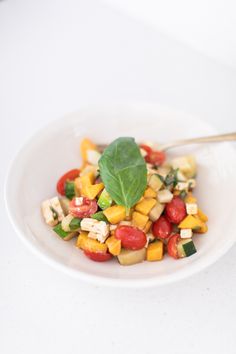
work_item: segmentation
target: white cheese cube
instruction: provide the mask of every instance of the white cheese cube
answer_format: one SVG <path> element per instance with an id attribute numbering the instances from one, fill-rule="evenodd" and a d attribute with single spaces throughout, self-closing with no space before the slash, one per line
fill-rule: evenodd
<path id="1" fill-rule="evenodd" d="M 94 235 L 92 234 L 96 234 L 96 239 L 102 243 L 105 241 L 109 234 L 109 226 L 106 222 L 102 221 L 100 221 L 90 218 L 83 218 L 81 222 L 81 229 L 85 231 L 88 231 L 92 233 L 91 236 L 93 239 Z"/>
<path id="2" fill-rule="evenodd" d="M 186 190 L 188 189 L 188 183 L 186 182 L 178 182 L 176 186 L 175 185 L 175 189 L 179 191 Z"/>
<path id="3" fill-rule="evenodd" d="M 51 226 L 55 226 L 58 222 L 57 218 L 54 217 L 54 214 L 51 208 L 51 205 L 50 200 L 44 200 L 46 201 L 42 202 L 42 213 L 46 223 Z"/>
<path id="4" fill-rule="evenodd" d="M 57 217 L 58 221 L 62 221 L 62 220 L 64 217 L 65 216 L 63 211 L 58 197 L 53 197 L 55 198 L 50 199 L 51 206 L 56 213 L 57 213 Z"/>
<path id="5" fill-rule="evenodd" d="M 173 194 L 167 189 L 163 189 L 165 190 L 161 190 L 157 192 L 157 197 L 159 202 L 162 203 L 169 203 L 173 198 Z"/>
<path id="6" fill-rule="evenodd" d="M 79 206 L 83 204 L 83 197 L 76 197 L 75 200 L 75 206 Z"/>
<path id="7" fill-rule="evenodd" d="M 183 238 L 191 238 L 193 233 L 192 230 L 193 229 L 181 229 L 180 232 L 180 237 Z"/>
<path id="8" fill-rule="evenodd" d="M 100 160 L 101 155 L 98 151 L 94 150 L 87 150 L 87 161 L 91 164 L 97 166 L 98 164 L 99 158 Z"/>
<path id="9" fill-rule="evenodd" d="M 196 203 L 186 203 L 186 210 L 188 215 L 196 215 L 198 212 L 198 207 Z"/>

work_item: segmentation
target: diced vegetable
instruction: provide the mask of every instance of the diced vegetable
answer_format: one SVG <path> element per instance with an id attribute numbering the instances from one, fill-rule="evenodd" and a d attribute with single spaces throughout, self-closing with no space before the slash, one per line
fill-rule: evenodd
<path id="1" fill-rule="evenodd" d="M 146 248 L 144 248 L 137 250 L 133 251 L 133 250 L 122 249 L 120 254 L 118 256 L 118 260 L 121 265 L 132 265 L 144 261 L 146 257 Z"/>
<path id="2" fill-rule="evenodd" d="M 161 241 L 156 241 L 151 243 L 150 243 L 147 248 L 147 261 L 158 261 L 162 259 L 163 257 L 163 249 L 164 251 L 163 242 Z"/>
<path id="3" fill-rule="evenodd" d="M 68 215 L 69 211 L 69 207 L 70 201 L 68 198 L 64 197 L 60 198 L 59 199 L 60 202 L 64 215 Z"/>
<path id="4" fill-rule="evenodd" d="M 106 241 L 107 242 L 105 242 L 108 247 L 109 252 L 114 256 L 118 256 L 120 254 L 121 250 L 121 240 L 118 239 L 113 236 L 109 237 Z"/>
<path id="5" fill-rule="evenodd" d="M 70 203 L 69 210 L 72 215 L 79 218 L 89 217 L 95 213 L 96 213 L 98 207 L 96 201 L 97 200 L 91 200 L 87 198 L 83 197 L 74 197 Z"/>
<path id="6" fill-rule="evenodd" d="M 110 196 L 106 190 L 105 188 L 104 188 L 98 200 L 98 205 L 102 210 L 106 209 L 111 206 L 112 202 L 112 200 Z"/>
<path id="7" fill-rule="evenodd" d="M 157 192 L 156 194 L 156 190 L 155 192 L 151 187 L 147 187 L 147 188 L 144 193 L 144 198 L 156 198 Z"/>
<path id="8" fill-rule="evenodd" d="M 172 226 L 165 216 L 161 216 L 160 218 L 153 223 L 152 229 L 153 235 L 157 238 L 159 238 L 164 239 L 169 237 L 172 231 Z"/>
<path id="9" fill-rule="evenodd" d="M 121 244 L 123 248 L 127 249 L 136 250 L 143 248 L 146 244 L 147 240 L 146 235 L 144 232 L 137 228 L 131 226 L 127 226 L 123 225 L 116 228 L 115 233 L 115 238 L 121 240 Z"/>
<path id="10" fill-rule="evenodd" d="M 78 230 L 80 228 L 81 220 L 80 218 L 73 218 L 70 223 L 69 226 L 70 230 Z"/>
<path id="11" fill-rule="evenodd" d="M 160 190 L 163 185 L 163 180 L 161 180 L 160 176 L 157 175 L 159 174 L 154 174 L 150 176 L 148 183 L 149 187 L 151 187 L 154 191 L 158 192 L 156 191 Z"/>
<path id="12" fill-rule="evenodd" d="M 76 246 L 84 250 L 86 250 L 92 252 L 102 252 L 106 253 L 107 251 L 107 246 L 105 243 L 101 243 L 98 241 L 94 239 L 88 237 L 88 233 L 82 232 L 81 232 L 77 240 Z"/>
<path id="13" fill-rule="evenodd" d="M 67 216 L 63 218 L 61 224 L 61 228 L 66 232 L 72 231 L 70 229 L 70 223 L 74 217 L 73 215 L 69 214 Z"/>
<path id="14" fill-rule="evenodd" d="M 95 199 L 99 193 L 103 190 L 104 186 L 104 184 L 102 183 L 97 183 L 99 184 L 90 185 L 86 185 L 81 191 L 81 195 L 90 199 Z"/>
<path id="15" fill-rule="evenodd" d="M 80 171 L 78 169 L 74 169 L 72 170 L 71 170 L 66 173 L 58 180 L 57 185 L 57 190 L 59 194 L 64 195 L 65 195 L 65 185 L 66 181 L 72 181 L 79 176 Z"/>
<path id="16" fill-rule="evenodd" d="M 151 210 L 149 214 L 149 216 L 150 220 L 154 222 L 155 221 L 159 218 L 164 210 L 165 205 L 158 202 L 157 203 Z"/>
<path id="17" fill-rule="evenodd" d="M 109 260 L 113 257 L 112 256 L 110 253 L 98 252 L 93 252 L 86 250 L 84 250 L 84 254 L 90 259 L 96 262 L 104 262 Z"/>
<path id="18" fill-rule="evenodd" d="M 171 202 L 166 205 L 165 213 L 169 221 L 176 224 L 180 223 L 185 217 L 186 215 L 186 208 L 185 204 L 181 198 L 177 196 L 175 196 L 171 201 Z M 189 227 L 185 227 L 183 228 L 187 228 Z"/>
<path id="19" fill-rule="evenodd" d="M 188 203 L 197 203 L 197 199 L 193 196 L 192 192 L 188 192 L 187 197 L 186 195 L 185 202 Z"/>
<path id="20" fill-rule="evenodd" d="M 145 215 L 148 215 L 151 210 L 156 204 L 157 203 L 156 199 L 150 198 L 145 198 L 135 206 L 135 210 Z"/>
<path id="21" fill-rule="evenodd" d="M 193 242 L 191 238 L 189 239 L 182 239 L 178 241 L 177 246 L 177 250 L 179 258 L 188 257 L 192 255 L 197 252 L 197 251 Z"/>
<path id="22" fill-rule="evenodd" d="M 147 216 L 135 211 L 134 213 L 133 211 L 132 217 L 132 221 L 133 225 L 137 227 L 142 230 L 144 229 L 146 224 L 147 224 L 149 218 L 147 217 L 149 216 Z"/>
<path id="23" fill-rule="evenodd" d="M 71 200 L 75 195 L 75 185 L 74 181 L 66 181 L 65 186 L 65 196 L 69 199 Z"/>
<path id="24" fill-rule="evenodd" d="M 114 205 L 104 210 L 103 212 L 106 217 L 111 224 L 116 224 L 125 219 L 126 215 L 126 212 L 125 207 L 118 205 Z"/>
<path id="25" fill-rule="evenodd" d="M 100 221 L 90 218 L 83 218 L 81 222 L 81 230 L 86 231 L 88 231 L 92 234 L 88 234 L 88 237 L 91 237 L 97 239 L 102 243 L 105 242 L 105 241 L 109 234 L 110 228 L 109 230 L 109 225 L 105 222 L 104 221 Z"/>
<path id="26" fill-rule="evenodd" d="M 81 195 L 83 194 L 86 187 L 91 185 L 93 184 L 95 180 L 95 176 L 93 172 L 90 172 L 86 174 L 75 179 L 75 187 L 76 195 Z"/>
<path id="27" fill-rule="evenodd" d="M 206 222 L 208 221 L 208 219 L 207 215 L 203 213 L 203 212 L 199 207 L 198 209 L 198 213 L 197 214 L 201 221 Z"/>
<path id="28" fill-rule="evenodd" d="M 203 223 L 202 222 L 200 219 L 198 219 L 192 215 L 187 215 L 178 226 L 181 229 L 199 229 L 201 228 Z"/>
<path id="29" fill-rule="evenodd" d="M 143 230 L 145 234 L 146 233 L 147 234 L 150 230 L 152 225 L 152 221 L 150 220 L 149 219 L 145 226 Z"/>
<path id="30" fill-rule="evenodd" d="M 53 231 L 57 233 L 58 237 L 59 235 L 63 240 L 67 241 L 71 239 L 77 235 L 77 233 L 75 232 L 67 232 L 62 229 L 61 223 L 60 223 L 54 227 L 53 230 Z"/>
<path id="31" fill-rule="evenodd" d="M 91 218 L 95 219 L 99 221 L 106 221 L 104 222 L 108 223 L 108 221 L 106 217 L 102 211 L 100 211 L 96 213 L 92 215 L 91 214 Z"/>
<path id="32" fill-rule="evenodd" d="M 168 189 L 164 189 L 159 191 L 158 190 L 157 195 L 158 201 L 161 203 L 168 203 L 173 199 L 173 195 Z"/>

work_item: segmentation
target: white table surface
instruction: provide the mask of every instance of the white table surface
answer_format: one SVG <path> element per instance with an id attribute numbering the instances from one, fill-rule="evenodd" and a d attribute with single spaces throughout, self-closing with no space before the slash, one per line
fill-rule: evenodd
<path id="1" fill-rule="evenodd" d="M 222 131 L 236 130 L 236 107 L 235 103 L 236 81 L 236 72 L 198 53 L 162 34 L 95 0 L 80 1 L 76 0 L 6 0 L 0 2 L 0 115 L 1 129 L 0 152 L 1 156 L 0 183 L 2 189 L 6 169 L 10 160 L 20 145 L 38 129 L 50 121 L 89 102 L 133 101 L 138 100 L 157 102 L 203 117 Z M 199 354 L 218 353 L 235 354 L 236 282 L 236 247 L 211 267 L 191 278 L 175 284 L 154 289 L 134 290 L 105 288 L 91 285 L 71 278 L 51 268 L 33 256 L 18 239 L 7 218 L 2 197 L 0 201 L 1 221 L 0 273 L 0 354 L 22 353 L 26 354 L 77 353 L 129 353 Z"/>

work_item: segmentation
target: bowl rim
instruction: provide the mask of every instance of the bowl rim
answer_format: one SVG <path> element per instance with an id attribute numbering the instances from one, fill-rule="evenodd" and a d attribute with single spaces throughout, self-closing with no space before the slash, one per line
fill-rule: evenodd
<path id="1" fill-rule="evenodd" d="M 191 268 L 187 267 L 179 273 L 174 273 L 162 278 L 154 277 L 144 279 L 108 278 L 96 274 L 89 274 L 78 269 L 73 269 L 68 266 L 63 264 L 47 255 L 27 239 L 15 220 L 9 203 L 8 194 L 10 188 L 9 183 L 10 175 L 15 161 L 33 140 L 40 137 L 43 132 L 54 126 L 55 122 L 60 123 L 64 122 L 66 116 L 69 125 L 73 117 L 88 109 L 92 111 L 96 108 L 102 108 L 107 110 L 111 107 L 114 107 L 114 104 L 91 104 L 82 107 L 76 111 L 65 114 L 61 117 L 53 120 L 39 129 L 21 144 L 11 159 L 8 166 L 4 182 L 4 200 L 8 217 L 15 232 L 21 241 L 25 244 L 27 248 L 41 260 L 55 269 L 59 270 L 75 279 L 80 279 L 86 282 L 105 286 L 123 288 L 144 288 L 155 287 L 177 282 L 200 272 L 204 269 L 212 265 L 226 253 L 233 245 L 236 241 L 236 236 L 230 238 L 224 243 L 223 247 L 218 248 L 218 251 L 213 254 L 203 262 L 192 265 Z M 186 113 L 154 103 L 143 103 L 139 102 L 130 104 L 126 103 L 119 104 L 115 103 L 115 105 L 126 109 L 132 108 L 134 106 L 161 108 L 176 114 L 176 113 L 186 115 Z M 208 123 L 198 117 L 194 119 L 201 123 L 208 127 L 212 130 L 216 131 L 215 127 Z M 231 143 L 227 143 L 234 153 L 236 152 Z"/>

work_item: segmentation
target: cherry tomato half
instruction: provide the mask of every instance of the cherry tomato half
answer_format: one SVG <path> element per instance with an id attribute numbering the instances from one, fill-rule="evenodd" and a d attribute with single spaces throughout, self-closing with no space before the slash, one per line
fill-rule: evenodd
<path id="1" fill-rule="evenodd" d="M 85 197 L 74 197 L 71 201 L 69 205 L 69 212 L 74 216 L 79 218 L 83 218 L 88 217 L 97 212 L 98 206 L 96 200 L 91 200 Z"/>
<path id="2" fill-rule="evenodd" d="M 113 256 L 109 253 L 97 252 L 93 252 L 85 250 L 84 249 L 84 254 L 89 258 L 94 261 L 98 262 L 102 262 L 110 260 L 112 257 Z"/>
<path id="3" fill-rule="evenodd" d="M 151 153 L 146 156 L 145 157 L 146 162 L 150 163 L 154 165 L 162 165 L 164 162 L 166 158 L 166 156 L 164 152 L 162 151 L 152 151 Z"/>
<path id="4" fill-rule="evenodd" d="M 186 217 L 186 209 L 185 204 L 181 198 L 177 196 L 175 196 L 170 203 L 169 202 L 166 206 L 165 212 L 168 220 L 173 223 L 178 224 Z"/>
<path id="5" fill-rule="evenodd" d="M 73 181 L 71 180 L 73 180 L 79 176 L 80 170 L 76 169 L 72 169 L 66 173 L 58 180 L 57 185 L 57 190 L 59 194 L 64 195 L 65 195 L 65 184 L 67 180 Z"/>
<path id="6" fill-rule="evenodd" d="M 145 233 L 137 228 L 131 226 L 127 226 L 123 225 L 125 226 L 120 226 L 116 228 L 115 233 L 115 238 L 121 240 L 121 244 L 124 248 L 132 250 L 136 250 L 140 249 L 144 247 L 147 241 L 147 238 Z"/>
<path id="7" fill-rule="evenodd" d="M 150 155 L 153 151 L 151 147 L 147 145 L 143 144 L 141 144 L 140 147 L 142 149 L 145 151 L 146 151 L 147 155 Z"/>
<path id="8" fill-rule="evenodd" d="M 155 237 L 163 239 L 168 238 L 171 233 L 172 229 L 172 226 L 170 222 L 163 216 L 161 216 L 158 220 L 153 223 L 152 230 L 153 234 Z"/>
<path id="9" fill-rule="evenodd" d="M 180 236 L 179 234 L 175 234 L 171 236 L 168 241 L 167 246 L 167 251 L 170 256 L 176 259 L 178 259 L 179 258 L 177 249 L 177 245 L 180 238 Z"/>

